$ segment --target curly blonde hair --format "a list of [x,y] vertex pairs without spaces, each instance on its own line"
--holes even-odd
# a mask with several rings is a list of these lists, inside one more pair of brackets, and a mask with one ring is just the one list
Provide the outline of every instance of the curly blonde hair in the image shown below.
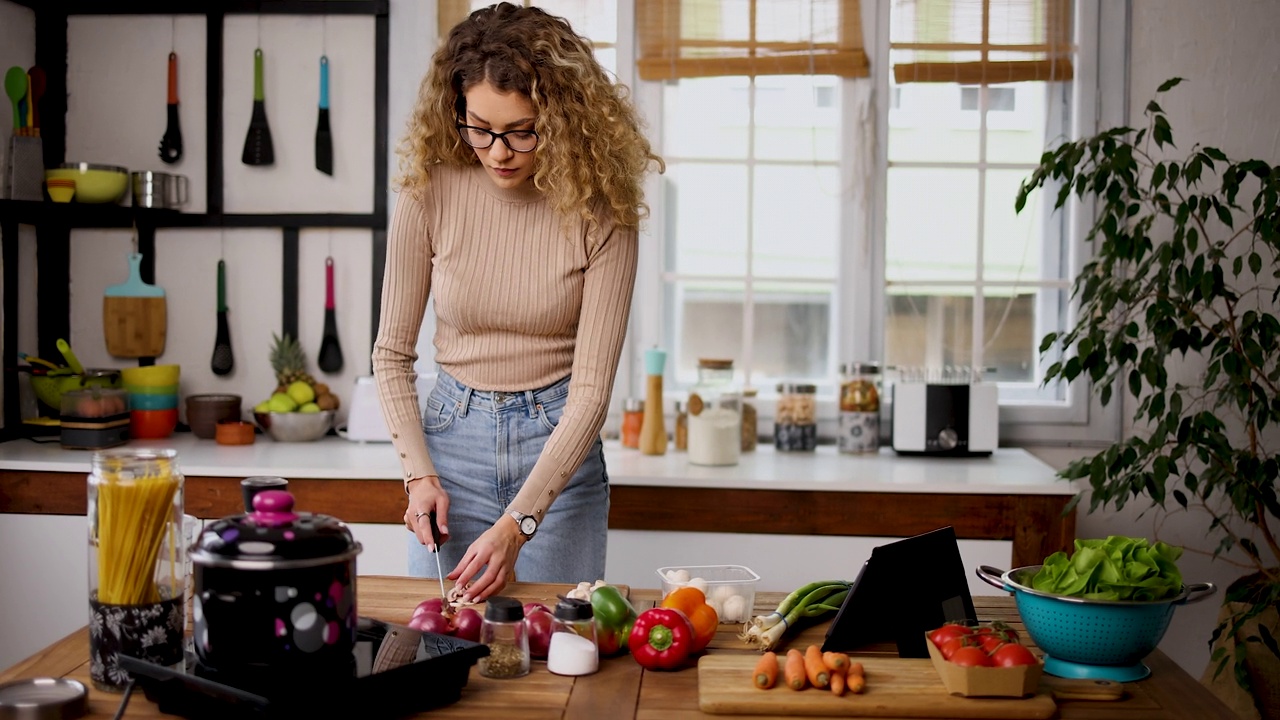
[[430,69],[422,81],[406,135],[397,151],[401,155],[399,185],[411,191],[421,190],[429,180],[430,167],[437,164],[464,166],[480,164],[474,150],[462,142],[455,128],[459,118],[465,116],[465,91],[486,80],[500,92],[518,92],[529,98],[537,114],[535,127],[540,139],[535,152],[534,186],[546,195],[552,208],[563,218],[580,217],[596,228],[602,219],[595,214],[607,207],[615,224],[635,228],[648,209],[643,200],[642,177],[653,163],[661,173],[666,167],[645,138],[627,88],[614,82],[595,59],[590,41],[576,34],[568,22],[536,7],[521,7],[504,2],[476,11],[452,29],[445,43],[435,52]]

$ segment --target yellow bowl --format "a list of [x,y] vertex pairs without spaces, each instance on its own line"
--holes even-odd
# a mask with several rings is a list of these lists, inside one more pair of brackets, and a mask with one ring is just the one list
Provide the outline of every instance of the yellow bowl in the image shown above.
[[76,182],[75,197],[79,203],[112,203],[120,201],[127,191],[129,175],[127,169],[122,167],[89,163],[66,163],[57,168],[45,170],[45,179],[72,179]]
[[75,180],[68,178],[52,178],[45,181],[49,196],[54,202],[67,203],[73,199],[75,194]]
[[153,388],[163,386],[177,386],[180,378],[180,365],[174,364],[162,365],[131,367],[125,368],[121,370],[122,379],[125,386]]

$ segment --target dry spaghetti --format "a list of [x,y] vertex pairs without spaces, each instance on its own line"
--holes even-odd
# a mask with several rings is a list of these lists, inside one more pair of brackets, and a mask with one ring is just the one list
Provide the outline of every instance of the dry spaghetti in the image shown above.
[[[159,602],[162,598],[156,575],[170,579],[181,576],[175,567],[179,561],[176,551],[178,533],[173,521],[175,516],[174,503],[181,482],[171,457],[141,457],[134,455],[103,454],[95,459],[96,491],[96,536],[98,559],[98,603],[118,605],[130,605]],[[161,551],[166,544],[169,549],[166,560],[170,565],[167,572],[156,573]]]

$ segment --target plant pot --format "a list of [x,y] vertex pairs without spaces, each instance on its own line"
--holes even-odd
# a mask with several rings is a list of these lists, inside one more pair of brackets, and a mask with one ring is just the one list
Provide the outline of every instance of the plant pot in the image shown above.
[[[1222,636],[1211,646],[1211,654],[1223,647],[1228,654],[1227,666],[1214,678],[1218,663],[1211,660],[1199,680],[1243,720],[1264,720],[1270,718],[1280,718],[1280,659],[1259,643],[1246,643],[1246,668],[1253,691],[1252,695],[1240,686],[1233,671],[1232,653],[1235,644],[1250,636],[1258,637],[1259,626],[1266,626],[1274,637],[1280,636],[1280,614],[1275,607],[1270,607],[1256,617],[1245,623],[1235,638]],[[1221,606],[1218,618],[1219,624],[1227,621],[1232,615],[1246,611],[1249,607],[1242,603],[1227,602]]]

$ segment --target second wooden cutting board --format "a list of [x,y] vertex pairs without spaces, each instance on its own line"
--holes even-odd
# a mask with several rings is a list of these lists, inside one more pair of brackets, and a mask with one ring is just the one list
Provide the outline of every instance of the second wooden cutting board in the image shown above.
[[128,256],[129,266],[129,275],[125,283],[108,287],[105,292],[103,308],[104,337],[108,352],[115,357],[129,358],[154,357],[161,355],[164,351],[167,329],[166,301],[164,289],[142,281],[140,271],[142,254],[132,253]]
[[751,673],[758,656],[744,655],[706,655],[698,663],[699,704],[702,711],[712,714],[851,717],[970,718],[999,718],[1022,719],[1051,718],[1056,712],[1055,699],[1042,687],[1039,694],[1025,698],[967,698],[948,694],[930,660],[887,657],[858,657],[866,672],[866,690],[862,693],[836,696],[829,691],[812,688],[797,692],[781,685],[768,690],[755,689],[751,683]]

